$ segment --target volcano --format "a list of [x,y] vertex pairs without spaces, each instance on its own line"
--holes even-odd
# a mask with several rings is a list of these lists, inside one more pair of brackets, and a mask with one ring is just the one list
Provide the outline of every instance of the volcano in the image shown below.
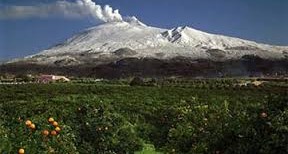
[[[85,76],[113,76],[113,77],[137,75],[172,75],[205,76],[217,76],[225,74],[235,75],[268,74],[276,74],[274,73],[287,74],[287,69],[288,46],[276,46],[258,43],[251,41],[221,35],[211,34],[186,26],[169,29],[165,29],[148,26],[140,21],[134,16],[122,21],[109,22],[87,29],[59,44],[37,54],[18,59],[13,60],[5,64],[1,69],[2,72],[11,70],[11,65],[14,70],[25,66],[26,70],[34,72],[36,67],[37,72],[55,70],[62,69],[57,73],[65,73],[69,72],[75,75],[81,73]],[[50,69],[40,69],[41,66]]]

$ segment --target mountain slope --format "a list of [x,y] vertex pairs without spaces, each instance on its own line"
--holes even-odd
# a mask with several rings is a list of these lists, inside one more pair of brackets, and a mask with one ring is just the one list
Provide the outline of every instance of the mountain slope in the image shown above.
[[113,61],[120,57],[114,54],[115,51],[124,48],[134,50],[134,54],[125,54],[120,56],[122,58],[130,58],[128,57],[141,58],[148,57],[162,59],[169,59],[177,57],[188,57],[192,59],[208,59],[216,61],[222,61],[232,59],[239,59],[246,55],[256,55],[265,59],[280,59],[287,58],[288,54],[288,47],[283,47],[267,45],[241,39],[206,33],[189,27],[179,27],[169,30],[147,26],[135,18],[130,18],[130,20],[126,22],[109,22],[86,30],[69,39],[63,43],[34,55],[19,60],[22,61],[27,61],[35,63],[48,64],[58,64],[62,61],[64,65],[76,65],[85,63],[88,61],[109,61]]
[[189,27],[178,27],[169,30],[148,26],[133,17],[120,22],[111,22],[90,28],[76,35],[62,43],[36,54],[20,59],[13,60],[0,68],[0,72],[25,73],[47,73],[82,76],[116,78],[120,77],[140,75],[141,76],[171,76],[175,75],[186,76],[207,76],[211,77],[228,76],[236,76],[284,74],[288,74],[288,47],[267,45],[241,39],[219,35],[206,33]]
[[92,53],[99,52],[111,52],[124,47],[135,49],[141,49],[155,46],[160,45],[157,38],[157,34],[163,30],[161,29],[155,28],[133,23],[121,22],[113,22],[107,23],[102,25],[91,28],[69,39],[63,44],[45,51],[41,52],[40,54],[48,55],[52,55],[66,53],[70,53],[74,54],[75,53],[88,52]]

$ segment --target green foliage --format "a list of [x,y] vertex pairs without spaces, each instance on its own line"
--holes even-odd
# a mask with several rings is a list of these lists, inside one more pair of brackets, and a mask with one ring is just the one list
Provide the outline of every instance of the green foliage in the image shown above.
[[161,152],[157,152],[154,146],[150,144],[145,144],[142,150],[143,151],[138,151],[134,153],[136,154],[163,154]]
[[[16,153],[19,148],[24,148],[27,153],[132,153],[195,153],[288,153],[288,99],[287,90],[277,84],[269,84],[256,88],[244,87],[230,88],[238,81],[228,80],[182,81],[175,83],[163,81],[162,86],[131,86],[123,84],[96,84],[74,83],[7,85],[0,85],[0,153]],[[50,130],[55,129],[46,120],[51,116],[60,124],[61,132],[56,136],[43,136],[41,132],[45,129]],[[37,127],[33,131],[25,126],[25,122],[29,118]]]
[[134,77],[130,83],[130,86],[143,86],[145,83],[143,79],[139,77],[135,77],[135,79]]

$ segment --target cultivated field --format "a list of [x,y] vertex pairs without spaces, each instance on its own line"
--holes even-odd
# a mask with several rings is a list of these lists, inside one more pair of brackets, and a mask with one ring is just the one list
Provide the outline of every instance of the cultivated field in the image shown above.
[[66,83],[10,85],[0,85],[0,153],[12,153],[23,152],[31,154],[48,153],[69,153],[106,154],[115,153],[119,154],[130,153],[211,153],[219,154],[224,153],[288,153],[288,86],[287,81],[267,81],[257,86],[250,83],[246,84],[246,80],[226,79],[217,80],[167,80],[159,82],[154,81],[143,83],[134,83],[132,87],[126,82],[83,82],[85,81]]

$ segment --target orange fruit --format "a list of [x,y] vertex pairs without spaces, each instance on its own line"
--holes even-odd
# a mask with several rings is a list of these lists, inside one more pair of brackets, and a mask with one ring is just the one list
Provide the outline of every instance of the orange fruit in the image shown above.
[[61,128],[57,126],[55,129],[55,131],[59,133],[61,130]]
[[58,125],[58,122],[55,121],[51,124],[55,127],[59,126]]
[[32,123],[29,127],[31,129],[35,129],[36,128],[35,124]]
[[33,122],[29,120],[28,119],[25,123],[26,126],[30,126],[32,123]]
[[43,130],[42,133],[44,136],[48,136],[49,135],[49,131],[47,130]]
[[51,135],[54,136],[58,135],[57,134],[57,133],[54,129],[52,132],[51,130]]
[[49,123],[53,123],[55,121],[54,118],[50,117],[48,120]]
[[18,154],[24,154],[25,152],[26,151],[22,148],[21,147],[18,151]]
[[267,113],[263,112],[259,115],[263,118],[264,118],[268,117]]

